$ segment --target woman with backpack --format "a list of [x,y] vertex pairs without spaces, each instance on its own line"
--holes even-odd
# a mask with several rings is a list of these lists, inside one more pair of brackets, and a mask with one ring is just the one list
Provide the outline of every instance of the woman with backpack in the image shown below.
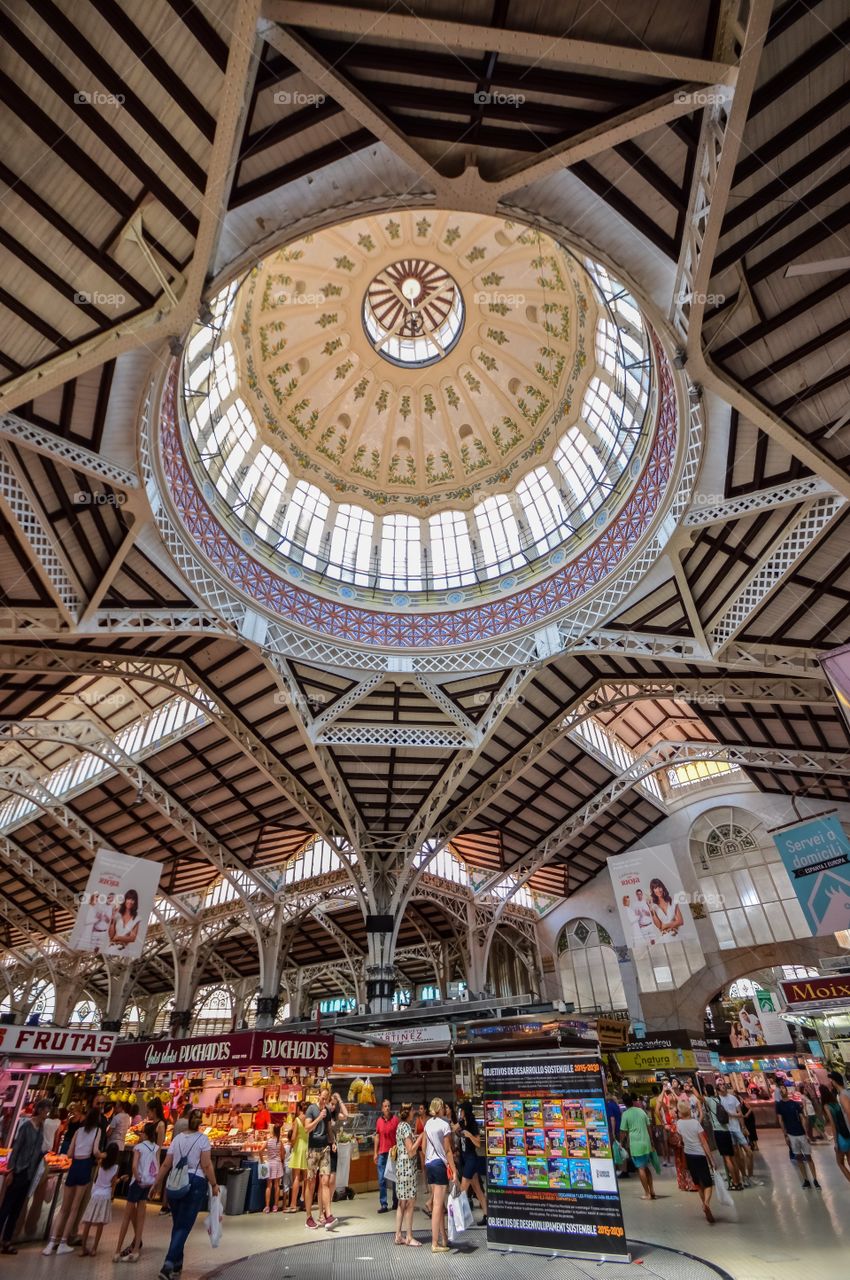
[[[142,1234],[145,1217],[145,1208],[150,1192],[159,1174],[159,1145],[157,1141],[157,1124],[150,1120],[144,1127],[144,1140],[137,1144],[133,1153],[131,1179],[127,1194],[125,1208],[113,1261],[137,1262],[143,1246]],[[124,1250],[123,1245],[128,1229],[132,1226],[133,1233],[131,1244]]]
[[713,1085],[706,1084],[704,1090],[705,1094],[704,1115],[712,1130],[718,1153],[723,1157],[730,1189],[739,1189],[739,1173],[735,1158],[735,1149],[733,1139],[729,1129],[729,1116],[727,1110],[720,1104]]
[[165,1179],[172,1219],[172,1230],[168,1252],[159,1273],[159,1280],[171,1280],[182,1272],[184,1248],[199,1213],[207,1203],[207,1186],[214,1197],[220,1194],[210,1154],[211,1146],[209,1139],[199,1131],[202,1118],[201,1110],[191,1110],[188,1120],[188,1129],[172,1138],[169,1150],[152,1189],[153,1194]]

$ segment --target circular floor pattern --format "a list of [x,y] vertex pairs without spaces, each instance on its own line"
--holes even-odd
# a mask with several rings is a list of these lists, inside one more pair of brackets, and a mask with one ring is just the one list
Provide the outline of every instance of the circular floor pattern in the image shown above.
[[[595,1258],[550,1258],[540,1255],[487,1250],[484,1229],[469,1232],[468,1240],[449,1255],[433,1255],[423,1232],[417,1235],[422,1241],[421,1249],[406,1249],[394,1245],[392,1233],[357,1236],[332,1236],[241,1258],[206,1274],[205,1280],[287,1280],[433,1280],[436,1266],[451,1280],[536,1280],[550,1276],[555,1280],[624,1280],[623,1263],[598,1263]],[[646,1280],[732,1280],[729,1273],[706,1260],[653,1243],[631,1240],[632,1262],[640,1262]]]

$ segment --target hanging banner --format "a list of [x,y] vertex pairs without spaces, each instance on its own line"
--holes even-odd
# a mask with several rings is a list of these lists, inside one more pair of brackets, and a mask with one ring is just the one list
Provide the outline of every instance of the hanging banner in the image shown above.
[[773,839],[788,873],[808,924],[815,936],[823,936],[850,928],[850,843],[836,814],[829,814],[800,821],[772,832]]
[[591,1256],[595,1259],[630,1260],[608,1128],[601,1061],[598,1057],[548,1057],[486,1061],[482,1062],[488,1194],[487,1244],[502,1250],[507,1246],[538,1253]]
[[689,904],[689,896],[684,890],[671,845],[660,845],[610,857],[607,864],[609,869],[620,919],[627,943],[634,953],[643,953],[658,944],[674,941],[696,941],[698,937]]
[[821,656],[818,660],[820,665],[831,685],[840,710],[845,720],[848,730],[850,730],[850,645]]
[[842,977],[822,977],[788,980],[781,982],[782,993],[790,1009],[803,1011],[801,1007],[812,1008],[831,1008],[850,1007],[850,974]]
[[129,857],[108,849],[100,849],[96,855],[80,905],[69,943],[73,950],[137,959],[141,956],[162,868],[160,864],[145,859]]

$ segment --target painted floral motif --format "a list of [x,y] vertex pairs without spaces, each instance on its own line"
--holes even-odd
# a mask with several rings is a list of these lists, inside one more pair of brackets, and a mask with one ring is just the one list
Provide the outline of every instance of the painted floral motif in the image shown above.
[[355,267],[354,261],[346,255],[343,255],[334,259],[337,269],[349,272],[353,271]]
[[477,357],[478,361],[490,372],[495,372],[498,368],[498,364],[495,358],[488,353],[479,350]]
[[392,219],[385,224],[385,230],[391,241],[395,241],[399,240],[401,227],[399,222]]
[[360,444],[354,453],[351,465],[352,471],[369,479],[376,479],[380,463],[380,455],[377,449],[372,449],[367,456],[366,446]]
[[353,368],[355,363],[350,358],[345,361],[336,367],[334,375],[334,380],[343,380]]
[[403,455],[394,454],[390,461],[388,479],[393,483],[414,486],[416,482],[416,469],[414,459],[408,454]]
[[373,252],[376,248],[375,243],[371,235],[365,234],[358,235],[358,244],[367,252]]
[[401,404],[399,410],[400,416],[406,421],[412,412],[411,405],[411,398],[409,394],[404,394],[401,399]]
[[455,227],[447,229],[443,238],[446,245],[450,247],[460,238],[461,232],[459,227],[455,226]]
[[430,453],[426,456],[425,463],[426,477],[430,483],[446,483],[454,478],[454,471],[449,453],[445,450],[441,450],[438,457],[434,453]]

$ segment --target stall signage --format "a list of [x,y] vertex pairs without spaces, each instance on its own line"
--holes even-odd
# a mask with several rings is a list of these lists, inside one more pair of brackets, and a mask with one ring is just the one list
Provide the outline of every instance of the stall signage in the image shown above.
[[850,975],[837,977],[824,977],[783,981],[781,985],[783,994],[788,1006],[810,1005],[821,1004],[850,1006]]
[[415,1027],[383,1028],[370,1033],[374,1038],[389,1044],[395,1053],[412,1052],[420,1048],[430,1051],[449,1047],[451,1043],[451,1028],[449,1024],[434,1024],[429,1026]]
[[600,1047],[609,1048],[624,1047],[628,1040],[629,1024],[628,1020],[599,1017],[596,1021],[596,1029]]
[[0,1054],[6,1057],[16,1058],[47,1057],[57,1061],[74,1059],[83,1060],[106,1058],[112,1052],[118,1038],[117,1033],[83,1029],[41,1028],[22,1026],[1,1026],[0,1031]]
[[578,1255],[629,1261],[628,1251],[606,1113],[602,1066],[599,1057],[559,1057],[487,1060],[482,1064],[488,1195],[487,1246],[504,1250],[505,1246],[536,1252]]
[[691,1050],[673,1048],[673,1049],[621,1051],[614,1052],[620,1070],[643,1070],[647,1071],[662,1070],[693,1070],[697,1068],[697,1054]]
[[192,1069],[259,1066],[263,1065],[310,1066],[331,1065],[334,1038],[326,1036],[289,1035],[285,1033],[249,1031],[211,1037],[164,1040],[118,1045],[110,1057],[108,1069],[115,1072],[172,1071]]

